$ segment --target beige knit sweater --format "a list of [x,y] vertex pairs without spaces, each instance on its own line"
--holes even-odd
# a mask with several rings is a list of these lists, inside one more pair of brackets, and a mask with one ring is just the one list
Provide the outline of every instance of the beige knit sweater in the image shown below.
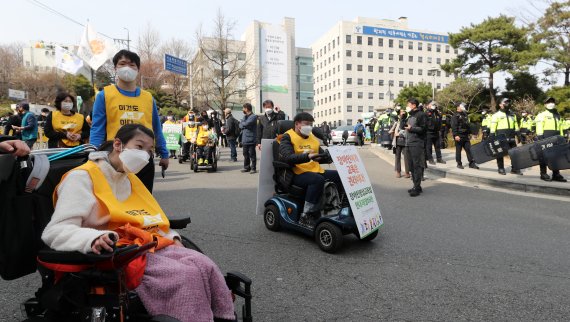
[[[92,242],[101,235],[112,232],[107,229],[110,214],[102,214],[93,191],[93,183],[87,171],[81,170],[75,170],[68,173],[67,177],[60,184],[58,188],[58,200],[51,220],[46,227],[42,235],[42,239],[46,245],[53,249],[63,251],[78,251],[84,253],[91,252]],[[92,152],[88,158],[98,164],[118,201],[125,201],[131,195],[131,185],[126,174],[115,170],[109,162],[107,152]],[[165,237],[170,239],[179,236],[172,228]]]

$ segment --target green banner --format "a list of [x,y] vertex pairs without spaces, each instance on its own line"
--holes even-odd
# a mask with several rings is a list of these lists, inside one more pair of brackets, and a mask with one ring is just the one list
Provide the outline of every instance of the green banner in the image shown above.
[[179,141],[180,143],[181,133],[182,129],[180,124],[163,124],[163,134],[166,142],[166,146],[168,150],[178,150],[180,147]]

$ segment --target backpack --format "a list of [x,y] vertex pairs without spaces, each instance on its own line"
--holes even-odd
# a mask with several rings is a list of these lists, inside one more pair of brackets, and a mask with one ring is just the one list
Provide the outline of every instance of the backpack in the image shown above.
[[362,135],[364,131],[363,126],[361,123],[360,125],[357,129],[356,133],[359,135]]

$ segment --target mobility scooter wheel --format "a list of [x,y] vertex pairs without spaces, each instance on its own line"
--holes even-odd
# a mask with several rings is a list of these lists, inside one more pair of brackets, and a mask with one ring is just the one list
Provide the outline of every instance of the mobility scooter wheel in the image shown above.
[[366,242],[371,241],[376,238],[378,234],[378,230],[375,231],[364,238],[359,240],[362,240],[360,241]]
[[274,205],[269,205],[265,208],[264,213],[264,221],[266,228],[272,231],[276,231],[280,230],[280,218],[279,209]]
[[322,250],[329,253],[333,253],[337,251],[341,247],[343,239],[343,235],[339,227],[329,222],[323,222],[317,226],[315,232],[315,240],[319,246]]

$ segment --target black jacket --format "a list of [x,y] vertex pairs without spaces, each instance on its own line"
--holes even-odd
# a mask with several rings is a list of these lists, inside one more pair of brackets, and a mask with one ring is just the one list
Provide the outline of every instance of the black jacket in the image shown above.
[[272,139],[276,138],[277,134],[277,123],[280,118],[277,113],[272,113],[269,117],[264,113],[263,115],[258,117],[257,128],[257,144],[261,144],[261,139]]
[[470,132],[470,128],[469,119],[467,113],[462,112],[460,113],[455,113],[451,119],[451,126],[453,137],[458,136],[464,139],[469,137]]
[[239,135],[239,121],[237,121],[230,113],[230,115],[226,117],[225,132],[226,130],[226,137],[230,139],[236,139]]
[[424,147],[425,145],[427,121],[427,118],[424,112],[417,109],[410,112],[407,121],[407,125],[411,126],[410,131],[406,130],[406,146],[413,147]]
[[[310,161],[308,153],[295,154],[295,151],[289,134],[285,133],[282,137],[279,146],[279,157],[280,161],[287,163],[291,165],[306,163]],[[330,163],[333,161],[329,159],[327,160],[320,160],[319,163]],[[319,147],[319,154],[323,153],[323,149]]]
[[441,116],[437,110],[429,110],[429,109],[425,112],[427,119],[427,133],[430,134],[438,134],[441,128]]

